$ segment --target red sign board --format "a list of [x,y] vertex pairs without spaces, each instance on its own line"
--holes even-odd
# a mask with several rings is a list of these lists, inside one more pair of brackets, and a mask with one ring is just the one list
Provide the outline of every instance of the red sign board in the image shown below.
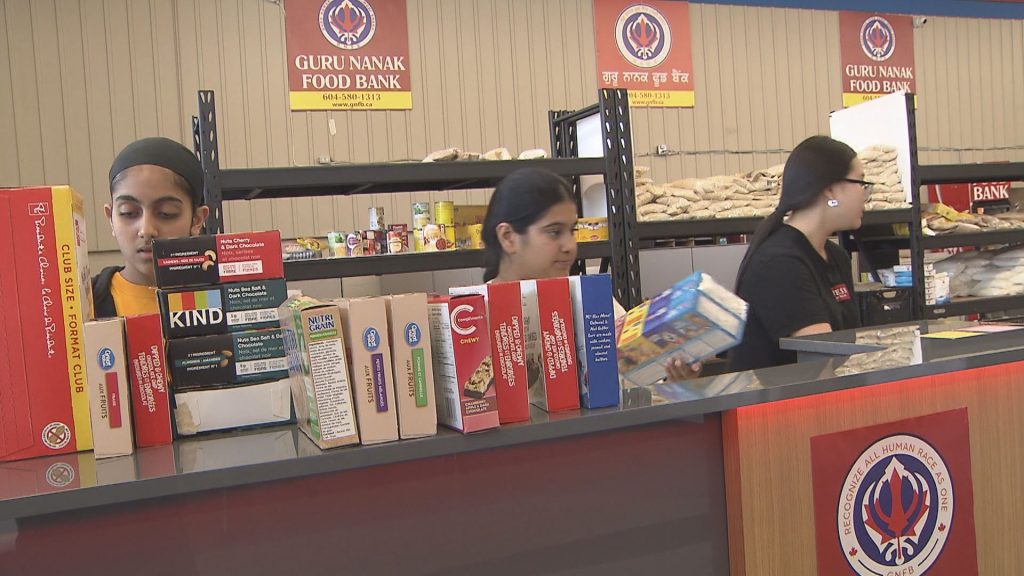
[[642,107],[694,107],[695,101],[688,3],[662,0],[594,0],[595,36],[597,52],[598,82],[599,88],[624,88],[630,91],[630,105]]
[[916,93],[916,75],[913,45],[913,20],[912,16],[866,13],[840,12],[840,41],[844,108],[887,94],[902,91]]
[[411,76],[409,54],[406,0],[286,0],[286,36],[291,110],[387,110],[412,108]]
[[976,576],[978,572],[975,534],[968,411],[964,408],[880,425],[819,436],[811,439],[818,574],[885,575]]

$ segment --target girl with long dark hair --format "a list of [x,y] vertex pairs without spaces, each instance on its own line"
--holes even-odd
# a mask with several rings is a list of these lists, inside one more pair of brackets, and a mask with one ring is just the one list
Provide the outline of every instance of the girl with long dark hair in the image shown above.
[[864,171],[854,150],[845,144],[825,136],[814,136],[803,141],[792,152],[785,165],[780,205],[756,230],[739,270],[736,293],[750,304],[746,330],[741,344],[730,354],[730,369],[748,370],[796,362],[796,353],[779,349],[779,338],[817,334],[860,327],[860,318],[855,299],[850,255],[830,239],[835,233],[860,228],[869,183],[864,181]]

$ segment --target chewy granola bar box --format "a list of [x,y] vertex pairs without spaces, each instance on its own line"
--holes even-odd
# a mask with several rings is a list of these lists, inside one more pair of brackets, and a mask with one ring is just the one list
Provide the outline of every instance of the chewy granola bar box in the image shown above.
[[360,443],[360,439],[356,424],[356,417],[349,383],[348,367],[340,308],[336,305],[322,302],[308,297],[299,296],[288,300],[279,307],[283,338],[287,354],[291,392],[298,426],[319,448],[325,449]]
[[350,377],[362,445],[399,440],[398,411],[396,406],[386,307],[383,298],[336,299],[340,309],[349,361]]
[[87,359],[84,353],[83,328],[92,315],[92,302],[82,198],[67,186],[0,190],[0,295],[4,303],[0,311],[0,461],[15,460],[87,450],[93,447],[86,376]]
[[395,399],[398,410],[399,432],[401,438],[415,438],[435,435],[437,430],[437,417],[432,360],[432,351],[428,328],[427,295],[422,293],[387,296],[385,300],[387,308],[392,357],[392,364],[395,388]]
[[234,282],[280,278],[284,276],[280,232],[268,231],[196,236],[156,240],[153,245],[153,253],[157,284],[160,288],[207,285]]
[[491,349],[484,297],[480,295],[460,296],[432,296],[428,304],[433,361],[439,422],[464,433],[475,432],[497,427],[499,422],[492,367]]
[[158,298],[165,335],[170,339],[279,327],[278,307],[287,299],[287,286],[284,278],[232,283],[209,287],[165,289],[158,290]]

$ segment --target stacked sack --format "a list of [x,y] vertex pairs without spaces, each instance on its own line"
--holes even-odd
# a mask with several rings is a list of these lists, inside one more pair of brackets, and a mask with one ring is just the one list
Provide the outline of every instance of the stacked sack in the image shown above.
[[905,191],[902,184],[902,176],[897,164],[898,153],[895,147],[884,145],[876,145],[861,150],[858,154],[865,172],[864,180],[874,183],[867,200],[865,209],[869,211],[876,210],[885,210],[907,208]]
[[635,171],[636,201],[638,220],[644,222],[679,220],[705,220],[714,219],[764,217],[772,213],[778,205],[781,191],[782,164],[767,169],[729,176],[716,176],[702,179],[688,178],[657,186],[648,176],[649,167],[637,167]]
[[993,215],[965,213],[955,213],[949,209],[939,209],[935,211],[926,211],[922,213],[922,227],[926,234],[935,235],[940,235],[960,233],[973,233],[1004,229],[1015,229],[1024,228],[1024,221],[1020,212],[1011,212]]
[[950,296],[955,297],[998,297],[1024,294],[1024,248],[1019,247],[998,251],[983,251],[965,252],[957,254],[934,264],[936,272],[944,272],[950,274]]

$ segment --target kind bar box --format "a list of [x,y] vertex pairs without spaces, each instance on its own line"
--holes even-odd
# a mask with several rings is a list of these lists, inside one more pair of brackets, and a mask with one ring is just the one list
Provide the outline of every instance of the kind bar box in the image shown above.
[[280,278],[284,276],[280,234],[278,231],[209,235],[157,240],[153,244],[156,278],[158,287],[198,286],[234,282]]
[[161,322],[158,313],[124,318],[128,357],[127,361],[131,386],[132,414],[136,448],[140,448],[170,444],[173,439],[167,376]]
[[292,402],[288,378],[277,381],[251,384],[219,389],[200,389],[174,394],[175,404],[174,412],[176,431],[179,436],[187,436],[207,432],[255,427],[287,423],[293,420]]
[[356,444],[360,441],[348,377],[348,368],[340,309],[337,305],[324,303],[308,297],[298,296],[288,300],[279,308],[283,337],[287,353],[290,385],[297,423],[300,429],[321,449]]
[[195,388],[212,387],[268,380],[280,380],[288,377],[287,361],[280,328],[181,339],[168,341],[167,354],[172,386],[176,392]]
[[729,349],[741,341],[746,321],[747,303],[718,284],[708,275],[697,272],[657,296],[648,303],[628,312],[618,343],[618,360],[620,372],[633,383],[640,385],[652,384],[664,377],[664,364],[671,357],[679,356],[687,363],[694,363]]
[[527,318],[525,325],[529,357],[539,371],[539,375],[531,374],[530,399],[533,404],[549,412],[579,409],[580,404],[575,339],[573,326],[572,305],[567,278],[521,281],[524,314]]
[[365,445],[393,441],[399,439],[398,418],[393,377],[386,305],[383,298],[337,299],[342,315],[345,340],[349,354],[349,366],[361,442]]
[[432,360],[432,351],[428,327],[427,298],[424,293],[389,296],[386,300],[395,390],[395,400],[398,411],[399,433],[401,438],[415,438],[435,435],[437,430],[437,417]]
[[93,316],[82,199],[68,187],[0,190],[0,317],[0,460],[15,460],[91,449],[93,445],[91,430],[83,331],[85,322]]
[[171,339],[279,327],[278,307],[287,299],[287,288],[285,279],[275,279],[225,284],[208,288],[183,288],[158,290],[158,299],[166,338]]
[[435,296],[430,299],[428,305],[433,362],[439,422],[464,433],[475,432],[497,427],[499,423],[496,393],[493,384],[491,349],[484,299],[482,295]]
[[572,298],[580,398],[581,405],[589,409],[614,406],[619,402],[619,381],[615,340],[615,324],[611,277],[607,275],[570,276],[570,293]]
[[132,425],[129,404],[130,400],[124,331],[124,321],[121,317],[89,322],[85,324],[85,355],[88,360],[87,370],[94,451],[96,459],[128,455],[133,453]]
[[[484,285],[449,289],[452,295],[477,293],[484,295],[488,313],[494,378],[498,404],[499,420],[502,424],[528,421],[530,417],[529,376],[527,367],[526,336],[521,285],[517,282],[501,282]],[[540,378],[540,358],[538,354],[535,377]]]

